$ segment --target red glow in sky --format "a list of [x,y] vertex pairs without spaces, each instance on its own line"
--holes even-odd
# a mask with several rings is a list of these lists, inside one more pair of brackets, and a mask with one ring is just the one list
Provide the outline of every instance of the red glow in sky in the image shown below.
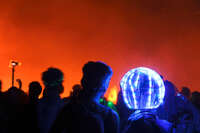
[[51,66],[59,68],[65,73],[65,97],[69,94],[73,85],[80,82],[81,76],[81,68],[88,60],[100,60],[110,65],[114,72],[110,87],[118,86],[121,78],[128,70],[140,66],[144,66],[152,68],[161,74],[167,79],[174,82],[178,87],[187,86],[194,90],[199,90],[200,56],[200,3],[196,0],[169,0],[165,1],[155,0],[137,0],[133,1],[129,0],[59,0],[11,0],[0,2],[0,59],[1,63],[0,70],[0,79],[2,79],[4,90],[8,88],[11,83],[11,71],[7,64],[12,59],[22,62],[22,66],[18,67],[16,71],[16,77],[22,79],[23,83],[23,89],[27,92],[28,83],[34,80],[40,81],[42,72]]

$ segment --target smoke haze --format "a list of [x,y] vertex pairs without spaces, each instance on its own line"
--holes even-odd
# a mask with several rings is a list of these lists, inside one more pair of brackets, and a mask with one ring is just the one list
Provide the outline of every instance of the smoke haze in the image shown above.
[[140,66],[144,66],[152,68],[161,74],[167,79],[174,82],[178,87],[187,86],[194,90],[199,90],[200,56],[200,2],[197,0],[132,0],[8,0],[0,2],[0,58],[1,62],[0,77],[2,79],[4,90],[8,88],[11,83],[11,71],[8,67],[8,62],[12,59],[22,62],[22,66],[19,66],[16,71],[16,78],[22,78],[24,91],[27,91],[29,81],[41,79],[41,73],[49,67],[53,66],[61,69],[65,74],[65,96],[68,95],[73,85],[80,82],[81,76],[81,68],[88,60],[100,60],[108,64],[113,68],[114,74],[111,82],[110,87],[118,86],[121,78],[128,70]]

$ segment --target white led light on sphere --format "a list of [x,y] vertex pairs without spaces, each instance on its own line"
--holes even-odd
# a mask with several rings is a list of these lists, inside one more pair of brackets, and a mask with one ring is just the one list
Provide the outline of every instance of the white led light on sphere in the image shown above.
[[136,68],[129,71],[125,74],[120,82],[121,88],[122,88],[123,98],[128,108],[133,109],[154,109],[159,107],[163,102],[163,101],[165,94],[165,88],[164,83],[162,79],[159,74],[152,70],[148,68],[142,67],[138,67],[140,68]]

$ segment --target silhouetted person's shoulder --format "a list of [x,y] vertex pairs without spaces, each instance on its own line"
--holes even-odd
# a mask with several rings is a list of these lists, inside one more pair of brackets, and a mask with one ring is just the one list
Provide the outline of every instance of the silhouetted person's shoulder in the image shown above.
[[[110,108],[101,104],[93,102],[88,102],[86,103],[82,103],[90,112],[94,113],[98,113],[104,120],[109,119],[116,119],[114,120],[118,119],[118,116],[116,112]],[[75,106],[77,105],[73,105],[71,106]],[[67,105],[66,108],[68,108]]]
[[104,124],[105,129],[105,133],[117,133],[119,130],[119,118],[117,113],[113,110],[108,107],[101,105],[99,105],[99,109],[100,108],[102,112],[99,112],[103,114]]
[[100,115],[103,119],[104,120],[113,120],[118,121],[118,116],[116,112],[108,107],[105,106],[98,103],[92,102],[86,102],[78,103],[70,102],[66,105],[65,105],[62,111],[65,115],[68,115],[72,113],[84,113],[82,112],[86,111],[90,113],[94,113]]
[[[94,124],[91,120],[98,121],[99,121],[99,123],[94,125],[97,129],[100,127],[103,128],[100,130],[95,130],[98,132],[103,130],[104,132],[105,133],[117,133],[118,131],[119,119],[117,113],[115,112],[111,109],[100,104],[93,102],[86,102],[78,103],[70,102],[63,108],[56,121],[53,128],[51,133],[60,133],[64,131],[69,132],[77,133],[78,131],[75,129],[83,126],[81,125]],[[86,131],[90,131],[90,129],[85,129]]]
[[117,113],[115,111],[108,107],[100,104],[96,104],[95,102],[94,106],[91,106],[91,111],[98,113],[103,119],[105,123],[106,123],[108,124],[104,124],[105,126],[110,124],[109,123],[115,125],[115,124],[118,125],[119,123],[119,119]]

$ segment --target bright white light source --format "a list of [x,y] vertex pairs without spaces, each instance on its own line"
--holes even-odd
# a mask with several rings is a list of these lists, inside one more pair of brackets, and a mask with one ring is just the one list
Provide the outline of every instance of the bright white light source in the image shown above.
[[133,69],[127,72],[124,76],[120,82],[120,83],[122,90],[124,100],[129,109],[153,109],[158,108],[163,101],[165,93],[165,88],[164,83],[162,79],[159,74],[152,70],[148,68],[142,67],[138,67],[140,68]]

